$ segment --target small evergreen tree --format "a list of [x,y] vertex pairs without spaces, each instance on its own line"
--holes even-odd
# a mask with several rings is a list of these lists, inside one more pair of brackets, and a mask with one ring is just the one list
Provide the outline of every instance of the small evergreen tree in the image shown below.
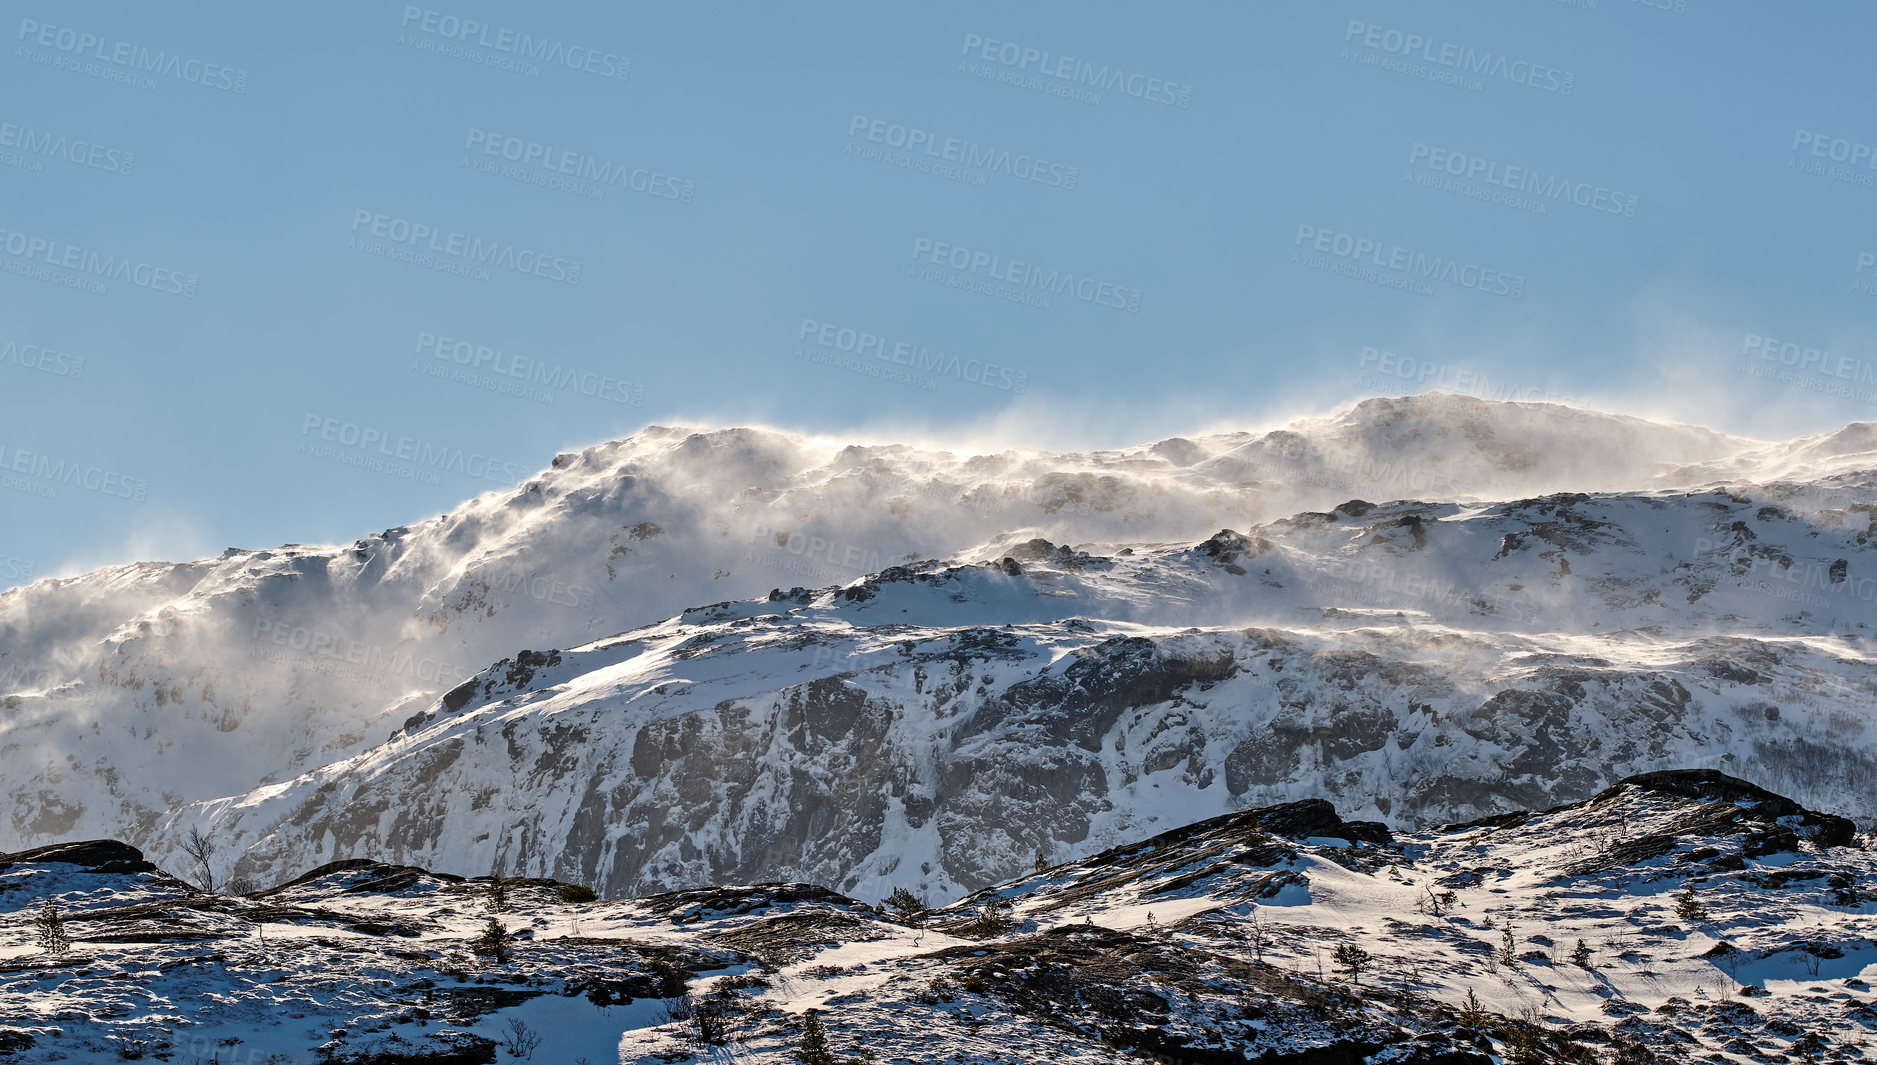
[[1033,865],[1033,871],[1038,874],[1044,873],[1050,868],[1050,864],[1043,852],[1039,850],[1035,857]]
[[487,901],[491,913],[505,912],[510,908],[506,888],[498,865],[492,867],[491,878]]
[[1501,1044],[1504,1049],[1506,1060],[1521,1065],[1539,1062],[1543,1057],[1542,1045],[1530,1027],[1522,1022],[1513,1022],[1501,1031]]
[[649,966],[656,980],[658,997],[669,1000],[678,999],[688,994],[688,982],[694,973],[663,958],[654,957],[650,961]]
[[1691,921],[1705,920],[1709,915],[1708,907],[1697,898],[1694,884],[1690,881],[1681,893],[1676,896],[1674,909],[1677,916],[1684,920]]
[[885,900],[886,906],[895,912],[903,923],[911,923],[927,909],[923,900],[904,886],[895,889]]
[[1351,943],[1338,944],[1333,955],[1336,964],[1350,975],[1351,981],[1360,987],[1360,973],[1371,965],[1371,955],[1358,945]]
[[964,929],[962,934],[975,938],[985,938],[1002,935],[1014,930],[1019,924],[1007,910],[1008,903],[1000,906],[1000,899],[992,898],[985,902],[969,925]]
[[1592,951],[1583,939],[1578,939],[1572,955],[1573,962],[1580,967],[1587,970],[1591,968]]
[[43,902],[40,912],[34,921],[41,951],[47,954],[58,955],[70,950],[70,941],[57,905],[50,897]]
[[493,964],[502,965],[508,961],[510,954],[507,927],[492,916],[480,935],[472,942],[471,949],[475,954],[490,959]]
[[837,1065],[837,1060],[828,1043],[826,1033],[816,1011],[810,1009],[805,1016],[802,1036],[796,1052],[797,1060],[803,1065]]
[[1503,964],[1510,965],[1516,964],[1517,960],[1516,949],[1516,939],[1512,927],[1509,923],[1502,931],[1499,959]]
[[1488,1024],[1488,1017],[1474,989],[1470,988],[1460,1013],[1459,1022],[1462,1027],[1472,1031],[1484,1031]]

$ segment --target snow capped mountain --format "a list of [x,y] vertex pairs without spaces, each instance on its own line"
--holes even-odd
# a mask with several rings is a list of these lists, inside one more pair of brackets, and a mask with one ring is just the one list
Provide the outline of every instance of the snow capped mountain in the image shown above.
[[1425,396],[1376,401],[1260,435],[1227,433],[1083,455],[1019,451],[975,455],[804,439],[766,431],[661,429],[562,456],[525,485],[343,547],[232,551],[213,561],[122,566],[0,593],[0,760],[10,813],[0,838],[20,847],[76,836],[126,836],[173,866],[180,834],[200,825],[224,838],[220,872],[264,881],[338,857],[375,857],[464,872],[502,868],[592,882],[610,894],[780,876],[819,880],[871,899],[904,882],[945,898],[1009,876],[1042,850],[1064,858],[1237,805],[1328,795],[1363,815],[1411,825],[1583,798],[1627,771],[1718,765],[1868,817],[1872,785],[1870,624],[1877,621],[1877,459],[1870,425],[1779,445],[1551,405]]
[[[1870,817],[1877,756],[1864,709],[1877,684],[1870,648],[1870,537],[1724,492],[1544,498],[1507,505],[1358,505],[1217,536],[1199,545],[1089,554],[1031,540],[996,563],[903,565],[843,587],[724,603],[564,652],[532,653],[499,663],[409,719],[391,742],[280,785],[179,810],[151,837],[159,850],[196,823],[231,842],[232,871],[263,882],[323,860],[364,855],[463,869],[491,867],[593,883],[608,895],[771,877],[811,880],[875,900],[899,883],[945,898],[1015,874],[1037,854],[1087,854],[1168,824],[1253,803],[1326,795],[1362,815],[1418,825],[1585,798],[1625,773],[1690,765],[1726,766]],[[1815,607],[1797,607],[1765,589],[1768,573],[1819,573]]]

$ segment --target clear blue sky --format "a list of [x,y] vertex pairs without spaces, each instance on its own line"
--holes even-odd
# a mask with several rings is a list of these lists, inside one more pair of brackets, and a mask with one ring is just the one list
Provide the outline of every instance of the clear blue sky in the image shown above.
[[[82,564],[354,537],[428,515],[546,464],[555,451],[665,422],[758,423],[867,437],[952,430],[1038,443],[1116,445],[1421,388],[1572,398],[1776,437],[1876,417],[1877,123],[1868,80],[1877,9],[1863,2],[1791,5],[1725,0],[1117,4],[515,5],[429,0],[438,4],[7,4],[0,96],[0,585]],[[388,449],[403,475],[349,464]]]

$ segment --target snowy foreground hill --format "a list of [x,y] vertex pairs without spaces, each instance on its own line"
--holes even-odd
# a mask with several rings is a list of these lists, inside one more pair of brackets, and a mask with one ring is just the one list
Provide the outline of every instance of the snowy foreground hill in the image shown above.
[[125,838],[168,868],[196,873],[179,846],[192,829],[217,839],[217,880],[269,884],[334,859],[375,858],[467,875],[492,870],[588,883],[610,898],[722,882],[804,879],[874,902],[897,886],[949,900],[1049,859],[1083,856],[1205,816],[1312,796],[1405,829],[1584,799],[1625,774],[1696,765],[1721,769],[1858,818],[1876,817],[1877,425],[1773,444],[1570,408],[1431,396],[1372,401],[1268,433],[1203,436],[1093,454],[965,454],[906,446],[854,446],[763,431],[661,429],[562,456],[524,485],[344,546],[229,551],[214,561],[125,565],[0,593],[0,845],[14,850],[74,838]]
[[[1877,860],[1851,824],[1711,770],[1637,776],[1574,805],[1407,833],[1341,817],[1321,799],[1239,811],[1030,874],[927,913],[908,900],[889,912],[807,883],[706,888],[611,902],[552,879],[470,879],[356,859],[325,866],[273,889],[237,896],[198,892],[119,842],[71,843],[0,856],[0,1061],[109,1062],[137,1058],[226,1065],[720,1062],[791,1063],[813,1024],[838,1062],[1243,1062],[1486,1065],[1495,1062],[1867,1062],[1877,1055]],[[41,952],[33,920],[47,899],[60,907],[69,950]]]

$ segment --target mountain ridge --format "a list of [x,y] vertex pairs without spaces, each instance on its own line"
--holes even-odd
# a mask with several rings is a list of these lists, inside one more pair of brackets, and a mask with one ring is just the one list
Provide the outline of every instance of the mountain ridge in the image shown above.
[[[1138,817],[1316,795],[1419,821],[1588,797],[1617,766],[1629,773],[1699,758],[1726,759],[1859,810],[1877,774],[1858,704],[1876,690],[1862,561],[1836,586],[1837,626],[1810,610],[1791,615],[1753,579],[1766,554],[1870,550],[1855,534],[1826,547],[1819,530],[1722,493],[1695,497],[1572,497],[1493,508],[1358,507],[1183,546],[1100,556],[1034,543],[996,563],[924,563],[892,568],[848,585],[720,603],[577,648],[525,653],[495,665],[402,723],[390,743],[265,792],[178,811],[164,824],[169,837],[207,817],[261,870],[308,863],[314,839],[338,854],[399,844],[418,865],[474,851],[513,869],[598,882],[610,893],[771,874],[760,862],[807,860],[815,874],[878,895],[901,860],[947,871],[919,889],[948,896],[1009,874],[1037,850],[1086,849],[1135,831]],[[1726,530],[1746,521],[1764,530],[1728,550],[1696,551],[1691,527],[1676,562],[1624,573],[1641,550],[1624,531],[1668,508]],[[1465,559],[1488,560],[1479,583],[1453,589],[1435,579]],[[802,809],[843,817],[834,854]],[[1323,606],[1337,589],[1384,597],[1378,607]],[[984,825],[1024,825],[1000,847],[986,844]]]
[[[992,562],[1002,576],[966,581],[983,599],[967,624],[933,613],[925,640],[1015,623],[1200,646],[1181,629],[1272,630],[1274,649],[1299,639],[1330,677],[1339,654],[1359,651],[1393,675],[1454,673],[1479,704],[1526,717],[1596,694],[1661,687],[1666,696],[1608,695],[1685,714],[1682,692],[1705,702],[1697,715],[1749,738],[1716,747],[1777,775],[1833,746],[1847,753],[1808,783],[1826,799],[1862,779],[1869,606],[1877,588],[1866,553],[1877,526],[1877,495],[1860,425],[1782,445],[1546,404],[1508,404],[1440,395],[1366,402],[1276,431],[1179,438],[1085,455],[1017,450],[964,456],[899,445],[863,447],[747,429],[702,433],[667,427],[560,456],[529,483],[339,548],[289,547],[180,564],[135,564],[0,592],[0,769],[12,783],[0,841],[19,845],[80,832],[125,834],[162,850],[203,810],[267,805],[314,774],[367,757],[439,711],[448,695],[524,648],[563,655],[661,625],[699,622],[714,604],[808,597],[768,613],[840,603],[846,637],[802,642],[804,658],[749,686],[773,692],[843,672],[833,656],[891,643],[894,621],[856,595],[895,593],[950,567]],[[1194,771],[1348,798],[1361,786],[1267,771],[1221,750]],[[1144,767],[1126,756],[1102,769],[1108,791],[1137,787]],[[1503,654],[1558,667],[1503,677],[1479,663]],[[1672,634],[1671,668],[1650,666],[1655,631]],[[1307,721],[1283,732],[1335,763]],[[1740,477],[1763,469],[1809,477],[1753,485]],[[718,626],[774,627],[750,615],[704,624],[690,639]],[[916,677],[887,671],[905,696],[922,700]],[[1432,647],[1470,648],[1457,665],[1440,663]],[[1550,490],[1495,501],[1495,486]],[[1731,461],[1732,481],[1693,483]],[[1615,455],[1589,493],[1585,470]],[[1153,719],[1183,713],[1175,690]]]

